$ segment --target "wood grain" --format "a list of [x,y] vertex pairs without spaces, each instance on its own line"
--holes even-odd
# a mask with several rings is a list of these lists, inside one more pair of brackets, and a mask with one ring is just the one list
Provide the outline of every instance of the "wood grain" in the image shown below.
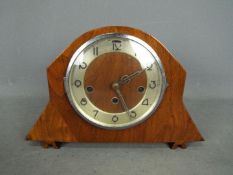
[[[29,140],[39,141],[44,142],[46,146],[51,145],[55,147],[57,142],[120,142],[143,143],[152,143],[159,142],[170,143],[174,149],[178,146],[184,147],[185,143],[204,140],[191,118],[184,105],[183,100],[183,95],[186,73],[184,69],[160,42],[151,36],[144,32],[134,28],[119,26],[110,26],[92,30],[80,36],[48,67],[47,71],[50,99],[48,105],[26,137]],[[143,123],[128,129],[120,130],[107,130],[96,127],[83,120],[74,110],[71,106],[65,93],[63,81],[68,64],[74,52],[84,43],[88,40],[98,35],[106,33],[112,33],[115,32],[122,33],[135,36],[145,41],[153,48],[160,58],[165,70],[166,77],[170,87],[167,88],[159,107],[155,113]],[[110,110],[121,110],[119,108]],[[92,82],[86,82],[87,84]]]

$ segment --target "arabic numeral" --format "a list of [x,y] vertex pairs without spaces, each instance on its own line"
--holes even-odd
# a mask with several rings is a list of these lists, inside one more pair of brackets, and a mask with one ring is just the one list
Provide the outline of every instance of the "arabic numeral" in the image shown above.
[[115,114],[112,118],[112,120],[114,123],[118,121],[119,119]]
[[98,47],[93,47],[93,55],[98,56]]
[[130,113],[130,117],[135,118],[137,115],[138,114],[134,111],[131,111]]
[[82,85],[80,84],[82,84],[80,80],[76,80],[74,83],[75,86],[78,87]]
[[156,81],[152,80],[151,82],[150,80],[149,87],[149,88],[154,89],[156,86]]
[[86,69],[87,67],[87,63],[83,62],[79,65],[79,69]]
[[147,98],[142,101],[142,105],[149,105],[149,102]]
[[116,51],[121,50],[121,45],[122,47],[121,42],[120,40],[112,40],[112,42],[113,50]]
[[149,65],[151,66],[147,66],[147,70],[150,71],[152,71],[153,64]]
[[94,114],[94,117],[96,117],[99,111],[97,110],[93,110]]
[[86,98],[82,98],[80,102],[81,105],[86,105],[87,103],[87,102]]

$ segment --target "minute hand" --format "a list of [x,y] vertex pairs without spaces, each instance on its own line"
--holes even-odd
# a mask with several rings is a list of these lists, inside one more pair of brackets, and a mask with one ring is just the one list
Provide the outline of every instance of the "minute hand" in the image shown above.
[[130,112],[128,107],[126,103],[120,90],[119,84],[118,83],[114,83],[113,85],[112,83],[112,86],[115,91],[120,99],[120,101],[124,110],[126,111],[124,112],[128,112],[127,113],[130,117]]

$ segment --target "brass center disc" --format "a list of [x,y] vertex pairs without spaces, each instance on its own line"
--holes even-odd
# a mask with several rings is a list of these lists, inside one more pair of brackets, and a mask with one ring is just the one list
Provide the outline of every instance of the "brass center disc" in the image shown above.
[[[84,85],[85,89],[92,86],[93,90],[91,93],[86,90],[86,95],[94,105],[104,111],[112,113],[124,112],[120,100],[120,98],[118,103],[112,103],[112,99],[115,97],[119,98],[118,97],[116,93],[112,87],[112,84],[117,81],[123,76],[132,74],[134,72],[142,69],[139,62],[134,58],[127,54],[118,52],[116,53],[106,53],[97,57],[88,67],[85,74],[84,81]],[[143,97],[144,93],[138,91],[138,87],[142,87],[146,90],[147,81],[145,72],[143,72],[128,83],[121,86],[120,87],[121,92],[127,105],[129,109],[133,108]]]

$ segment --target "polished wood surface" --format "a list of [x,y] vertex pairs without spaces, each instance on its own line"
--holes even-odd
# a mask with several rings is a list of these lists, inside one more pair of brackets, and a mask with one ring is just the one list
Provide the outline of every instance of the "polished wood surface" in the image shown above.
[[[162,142],[169,143],[173,149],[179,146],[184,148],[185,143],[204,140],[191,118],[184,105],[183,100],[183,95],[186,73],[184,69],[160,42],[151,36],[137,29],[119,26],[110,26],[92,30],[82,35],[77,39],[48,67],[47,71],[50,99],[48,105],[42,113],[37,121],[26,137],[29,140],[40,141],[44,143],[45,147],[51,145],[56,148],[57,146],[56,142],[120,142],[149,143]],[[92,125],[83,120],[74,110],[71,106],[65,93],[63,81],[68,64],[73,53],[84,43],[88,40],[98,35],[113,32],[124,33],[138,37],[148,43],[156,52],[160,58],[165,70],[166,77],[169,85],[165,92],[164,97],[158,109],[152,116],[142,123],[129,129],[119,130],[108,130],[99,128]],[[120,110],[119,108],[115,110]]]
[[[102,55],[98,57],[89,65],[85,75],[85,80],[84,87],[93,86],[93,93],[86,93],[89,98],[92,102],[94,104],[99,108],[105,111],[114,113],[126,111],[122,107],[121,103],[116,104],[112,103],[112,97],[118,97],[115,91],[112,87],[112,84],[118,80],[124,75],[129,75],[136,71],[142,70],[139,62],[128,54],[117,52],[119,53],[107,53]],[[125,85],[121,86],[121,92],[127,105],[128,105],[129,109],[135,106],[142,98],[144,94],[139,92],[137,90],[140,85],[146,89],[147,82],[146,77],[145,71],[139,76],[135,77],[134,80]]]

